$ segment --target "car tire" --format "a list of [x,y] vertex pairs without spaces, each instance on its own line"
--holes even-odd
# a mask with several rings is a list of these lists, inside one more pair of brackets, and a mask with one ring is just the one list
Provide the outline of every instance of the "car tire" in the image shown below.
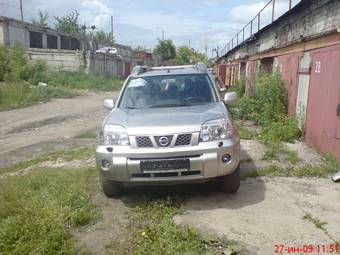
[[222,191],[228,193],[236,193],[239,188],[240,184],[240,164],[238,164],[238,165],[234,171],[234,172],[228,175],[223,176],[219,177],[219,184]]
[[107,197],[115,197],[120,196],[123,192],[123,184],[120,182],[108,180],[106,179],[102,176],[101,179],[102,189],[104,193]]

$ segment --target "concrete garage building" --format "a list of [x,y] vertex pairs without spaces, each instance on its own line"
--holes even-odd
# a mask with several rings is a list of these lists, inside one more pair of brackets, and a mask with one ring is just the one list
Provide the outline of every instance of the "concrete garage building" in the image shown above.
[[[304,125],[305,141],[322,153],[333,153],[340,161],[340,0],[301,0],[298,4],[282,15],[268,25],[247,36],[242,38],[242,30],[225,48],[217,63],[217,72],[226,85],[231,85],[243,76],[246,81],[246,94],[250,94],[254,85],[254,81],[258,73],[276,71],[280,72],[285,82],[288,101],[288,112],[290,116],[295,114],[303,119]],[[256,16],[250,25],[257,27],[257,21]],[[275,4],[274,0],[268,3]]]
[[[141,54],[139,48],[136,52],[130,47],[125,45],[104,41],[97,41],[85,36],[60,32],[47,27],[43,28],[39,26],[6,17],[0,17],[0,44],[13,46],[18,42],[26,48],[29,59],[33,61],[38,58],[46,60],[48,66],[52,69],[56,69],[70,71],[79,71],[103,73],[116,77],[125,77],[130,74],[132,67],[136,65],[153,65],[152,53]],[[117,49],[117,55],[105,54],[95,54],[95,51],[104,47],[113,47]]]

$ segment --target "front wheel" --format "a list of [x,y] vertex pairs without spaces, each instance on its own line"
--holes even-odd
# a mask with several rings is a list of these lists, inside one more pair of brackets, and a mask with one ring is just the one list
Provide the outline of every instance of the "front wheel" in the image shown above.
[[123,184],[119,182],[108,180],[101,176],[101,181],[102,187],[104,194],[108,197],[113,197],[120,196],[123,192]]
[[218,182],[222,191],[226,192],[227,193],[236,193],[239,188],[240,184],[240,164],[238,164],[238,165],[234,171],[233,173],[224,176],[218,177]]

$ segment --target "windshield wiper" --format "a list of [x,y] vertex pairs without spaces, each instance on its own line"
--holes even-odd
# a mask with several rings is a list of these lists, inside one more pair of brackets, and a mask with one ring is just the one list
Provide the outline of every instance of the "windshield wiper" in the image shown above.
[[124,109],[139,109],[141,108],[131,107],[124,107]]
[[158,105],[154,105],[147,107],[150,108],[160,108],[173,107],[177,107],[188,106],[192,106],[189,104],[162,104]]

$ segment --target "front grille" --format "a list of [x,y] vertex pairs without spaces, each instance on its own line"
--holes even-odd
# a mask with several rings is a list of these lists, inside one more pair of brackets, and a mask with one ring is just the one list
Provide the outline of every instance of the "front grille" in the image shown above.
[[190,145],[191,141],[191,139],[192,135],[190,134],[179,134],[177,137],[175,145],[176,146]]
[[173,135],[166,135],[164,136],[154,136],[154,138],[156,142],[159,147],[169,147],[172,141],[173,137]]
[[[185,133],[187,134],[182,134],[174,135],[153,136],[136,136],[135,138],[137,147],[144,148],[160,147],[181,146],[186,146],[191,145],[192,135],[191,133]],[[154,139],[154,143],[156,143],[155,145],[153,144],[152,139]]]
[[136,137],[137,146],[140,147],[153,147],[153,145],[149,136],[138,136],[140,137]]

